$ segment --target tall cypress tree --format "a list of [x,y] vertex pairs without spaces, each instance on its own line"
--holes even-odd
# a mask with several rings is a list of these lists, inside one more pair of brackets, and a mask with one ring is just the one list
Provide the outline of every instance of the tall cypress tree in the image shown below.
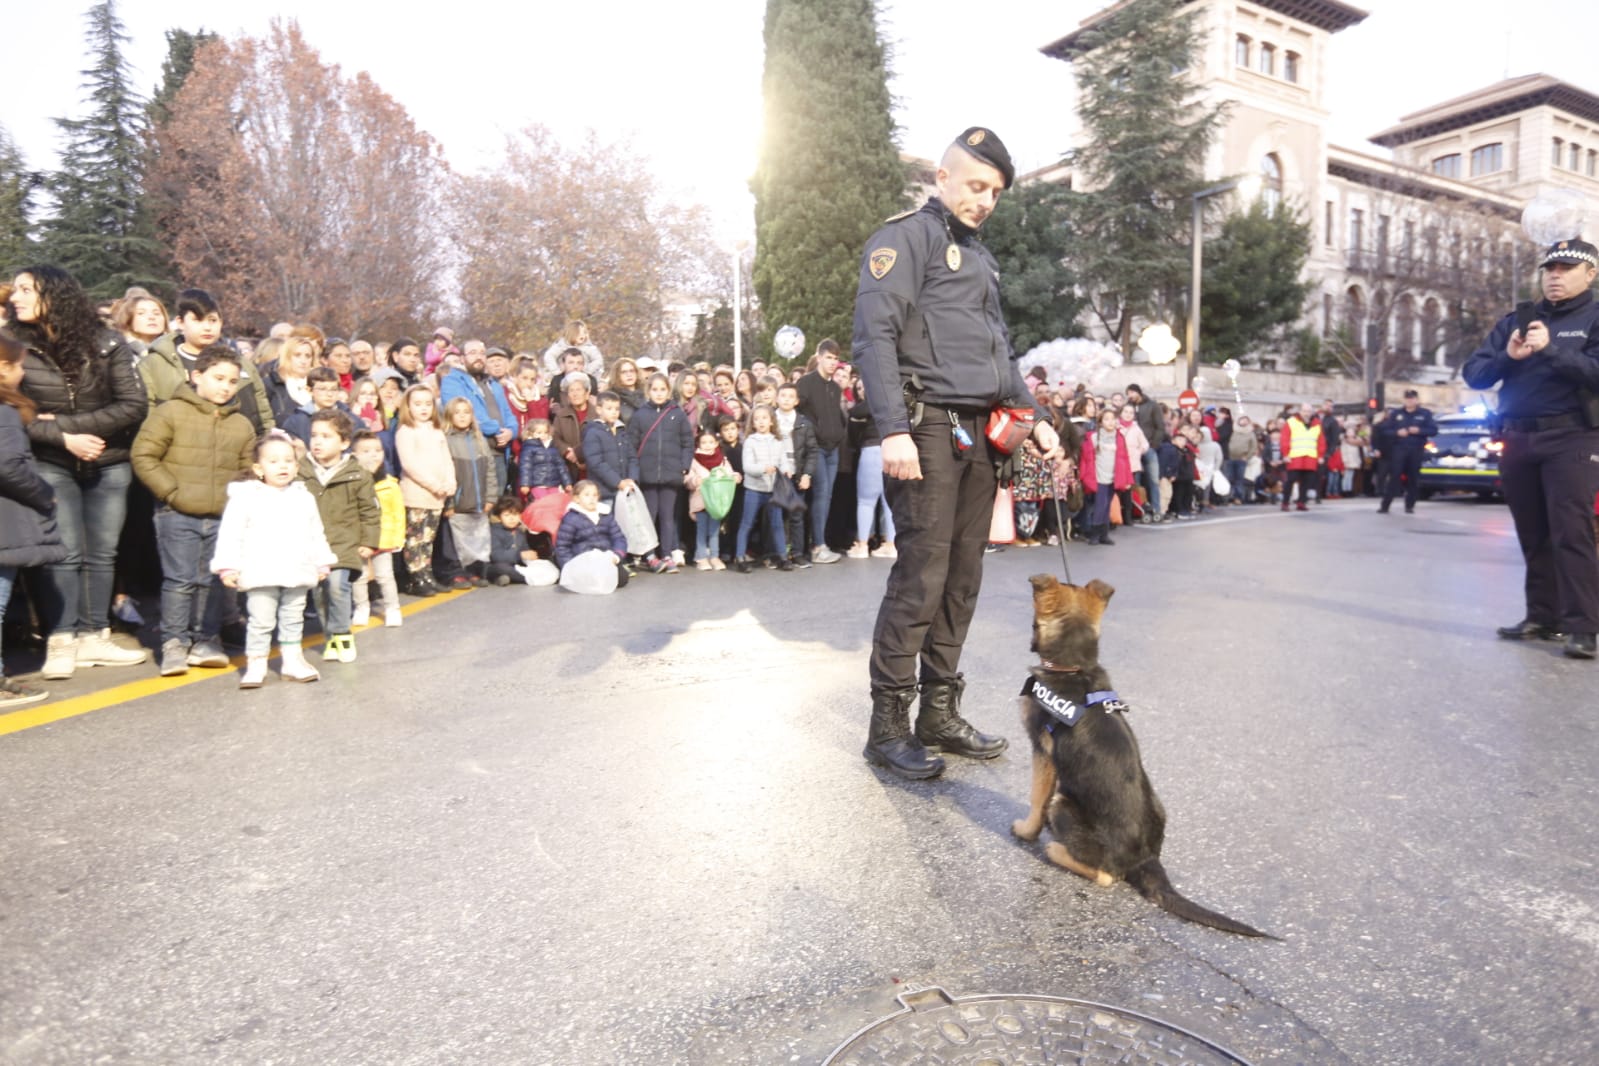
[[895,142],[885,47],[879,36],[874,0],[768,0],[765,19],[764,121],[759,162],[753,180],[757,242],[752,279],[770,331],[788,323],[802,328],[811,344],[829,335],[848,348],[859,259],[873,230],[905,204],[906,175]]
[[42,241],[44,256],[73,273],[92,295],[118,297],[128,285],[154,285],[160,276],[161,249],[141,209],[145,155],[144,103],[132,88],[122,47],[129,40],[116,13],[114,0],[104,0],[88,10],[86,38],[91,66],[81,73],[90,111],[81,119],[55,119],[65,138],[60,167],[48,185],[56,203],[56,215],[43,226]]
[[1012,189],[1003,196],[982,229],[982,240],[998,262],[1005,319],[1013,347],[1019,356],[1046,340],[1081,336],[1083,331],[1076,321],[1085,304],[1066,256],[1077,245],[1071,230],[1068,208],[1072,193],[1058,184],[1035,182]]
[[167,31],[168,53],[162,64],[162,80],[148,104],[146,110],[150,126],[157,127],[165,123],[170,116],[172,104],[194,66],[195,54],[202,45],[217,39],[217,34],[202,29],[194,32],[178,28]]
[[1173,323],[1179,314],[1178,297],[1185,289],[1190,254],[1191,194],[1202,187],[1204,153],[1224,119],[1224,105],[1206,106],[1194,101],[1195,87],[1188,76],[1202,49],[1195,11],[1182,11],[1186,0],[1133,0],[1084,34],[1084,53],[1074,60],[1085,145],[1069,154],[1068,160],[1081,178],[1077,187],[1086,191],[1073,198],[1076,267],[1093,298],[1094,310],[1109,332],[1130,352],[1134,318]]
[[41,176],[28,170],[24,158],[7,130],[0,125],[0,272],[20,266],[32,258],[30,210],[34,189],[42,180]]

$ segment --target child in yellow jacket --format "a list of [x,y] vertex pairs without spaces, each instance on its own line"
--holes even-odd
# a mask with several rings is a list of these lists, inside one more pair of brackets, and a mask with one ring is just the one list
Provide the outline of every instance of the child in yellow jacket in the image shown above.
[[380,534],[377,549],[368,562],[366,572],[353,583],[354,607],[351,628],[363,627],[371,619],[370,582],[377,582],[384,611],[384,626],[397,627],[403,624],[393,566],[393,555],[404,547],[406,522],[405,507],[399,482],[386,468],[383,444],[377,434],[368,429],[355,432],[352,445],[352,453],[358,464],[371,475],[380,511]]

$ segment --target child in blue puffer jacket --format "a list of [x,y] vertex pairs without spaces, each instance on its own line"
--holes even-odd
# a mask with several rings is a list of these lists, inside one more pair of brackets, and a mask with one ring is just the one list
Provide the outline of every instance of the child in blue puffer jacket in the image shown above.
[[627,541],[618,524],[607,508],[602,508],[598,486],[592,481],[585,479],[576,483],[572,500],[556,533],[555,563],[563,569],[569,562],[588,551],[599,550],[609,552],[618,567],[618,587],[626,586],[629,575],[627,568],[621,565],[626,556]]
[[518,468],[518,487],[523,500],[537,499],[560,490],[570,491],[572,486],[570,473],[560,450],[553,442],[551,422],[545,418],[533,418],[527,422],[525,439],[522,443]]

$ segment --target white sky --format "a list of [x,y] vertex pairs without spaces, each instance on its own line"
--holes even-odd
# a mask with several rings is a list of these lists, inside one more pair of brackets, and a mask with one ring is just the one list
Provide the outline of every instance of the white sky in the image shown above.
[[[120,0],[137,85],[147,94],[158,81],[168,27],[260,34],[273,16],[296,16],[309,42],[348,73],[365,69],[441,142],[454,168],[470,172],[492,164],[507,133],[536,121],[574,139],[590,126],[608,140],[629,139],[668,190],[712,206],[725,240],[753,231],[746,179],[754,166],[761,110],[763,0],[540,0],[519,4],[322,1],[297,7],[281,0]],[[997,130],[1023,171],[1054,161],[1067,143],[1074,89],[1069,65],[1043,57],[1038,48],[1068,33],[1105,0],[965,0],[881,0],[883,33],[892,46],[902,149],[934,158],[955,132],[977,123]],[[1333,143],[1381,153],[1364,139],[1410,112],[1510,77],[1542,71],[1599,93],[1599,69],[1591,59],[1599,31],[1599,2],[1579,0],[1366,0],[1371,18],[1335,36],[1328,86]],[[1,30],[10,69],[1,119],[35,168],[54,166],[58,138],[51,117],[80,115],[85,0],[35,0],[11,6]]]

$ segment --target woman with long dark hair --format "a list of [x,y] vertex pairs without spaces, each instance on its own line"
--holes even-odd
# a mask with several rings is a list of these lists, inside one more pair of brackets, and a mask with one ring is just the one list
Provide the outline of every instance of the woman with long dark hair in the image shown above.
[[147,393],[133,366],[134,354],[120,335],[103,328],[84,290],[72,276],[54,265],[28,266],[16,275],[11,296],[13,335],[27,347],[22,393],[37,405],[38,415],[27,428],[43,478],[56,493],[58,524],[67,555],[50,565],[39,606],[48,641],[43,676],[49,679],[71,678],[76,666],[129,666],[145,661],[146,651],[128,649],[111,640],[108,618],[118,540],[126,513],[128,489],[132,479],[129,449],[148,408]]

